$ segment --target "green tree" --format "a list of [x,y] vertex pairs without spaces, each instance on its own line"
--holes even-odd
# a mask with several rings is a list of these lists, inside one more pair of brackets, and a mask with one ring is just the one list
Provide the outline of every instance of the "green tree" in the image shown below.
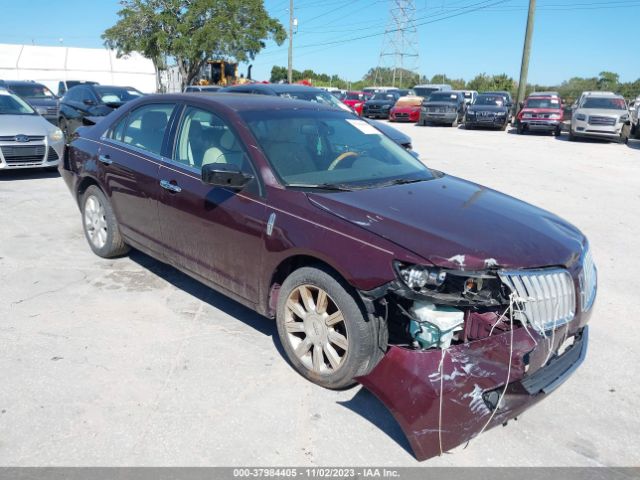
[[122,9],[118,12],[119,20],[115,25],[105,31],[102,37],[108,47],[115,49],[122,55],[137,51],[153,61],[157,71],[162,67],[162,58],[169,57],[174,59],[181,74],[183,87],[194,80],[207,60],[213,58],[223,58],[241,62],[250,60],[265,47],[265,40],[272,38],[278,44],[282,44],[286,38],[286,33],[279,21],[269,16],[264,7],[263,0],[121,0]]
[[597,82],[598,90],[602,90],[613,91],[617,90],[619,85],[619,75],[616,73],[604,71],[599,74],[599,77]]

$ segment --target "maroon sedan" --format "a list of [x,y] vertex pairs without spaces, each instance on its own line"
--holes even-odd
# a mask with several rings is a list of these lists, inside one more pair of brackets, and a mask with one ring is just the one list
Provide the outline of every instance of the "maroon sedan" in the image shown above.
[[227,94],[218,96],[167,95],[146,97],[123,106],[95,126],[80,128],[59,170],[81,209],[84,232],[92,250],[103,258],[124,255],[131,246],[173,266],[276,321],[281,342],[291,364],[301,375],[326,388],[342,389],[360,381],[389,407],[408,437],[418,460],[441,454],[493,426],[504,423],[549,394],[571,374],[583,360],[587,346],[587,323],[596,293],[596,271],[585,237],[574,227],[554,215],[487,188],[430,169],[375,128],[350,113],[307,102],[263,96]]

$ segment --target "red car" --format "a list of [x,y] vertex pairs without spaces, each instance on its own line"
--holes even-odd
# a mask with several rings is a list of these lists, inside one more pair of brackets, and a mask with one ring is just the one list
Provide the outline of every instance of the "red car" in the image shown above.
[[561,133],[563,118],[563,109],[561,100],[558,94],[552,92],[546,93],[531,94],[525,101],[520,111],[517,116],[517,133],[522,134],[528,131],[542,131],[551,132],[558,137]]
[[[388,406],[407,436],[419,460],[435,456],[517,416],[555,390],[581,364],[587,350],[588,322],[596,294],[596,271],[585,235],[557,216],[490,189],[429,168],[366,121],[326,105],[265,95],[200,95],[148,95],[116,109],[95,126],[78,128],[58,169],[81,210],[82,227],[90,247],[98,256],[109,258],[124,255],[132,247],[174,267],[275,321],[284,355],[302,376],[323,387],[341,389],[360,382]],[[211,351],[212,368],[225,368],[225,352]],[[563,421],[561,410],[543,421]],[[346,444],[347,439],[337,437],[334,442]]]
[[348,106],[354,110],[361,117],[364,104],[372,95],[359,91],[350,91],[352,92],[347,92],[346,97],[342,100],[344,104]]
[[390,110],[389,120],[392,121],[417,123],[420,118],[420,113],[423,99],[420,97],[402,97],[397,102],[395,106]]

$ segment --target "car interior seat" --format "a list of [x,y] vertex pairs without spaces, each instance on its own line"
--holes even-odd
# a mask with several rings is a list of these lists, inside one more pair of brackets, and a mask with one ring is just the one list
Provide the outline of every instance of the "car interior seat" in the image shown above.
[[141,118],[140,127],[140,131],[134,143],[138,146],[154,153],[160,154],[165,131],[168,121],[167,113],[160,111],[155,111],[151,110],[144,113]]
[[317,171],[317,167],[306,147],[306,140],[305,136],[300,134],[294,122],[286,121],[282,121],[278,126],[277,130],[271,132],[271,140],[264,145],[267,154],[270,160],[274,165],[277,171],[283,176],[288,176]]

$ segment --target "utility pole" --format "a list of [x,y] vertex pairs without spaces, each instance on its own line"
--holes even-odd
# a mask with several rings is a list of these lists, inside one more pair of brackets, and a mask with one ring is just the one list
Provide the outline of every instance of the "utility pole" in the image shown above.
[[290,0],[289,3],[289,38],[288,61],[288,81],[290,84],[293,83],[293,40],[294,18],[294,4],[293,0]]
[[531,42],[533,34],[535,13],[536,4],[536,0],[529,0],[529,5],[526,30],[523,51],[520,76],[516,101],[515,110],[516,114],[520,107],[520,103],[524,101],[526,91],[530,54]]

